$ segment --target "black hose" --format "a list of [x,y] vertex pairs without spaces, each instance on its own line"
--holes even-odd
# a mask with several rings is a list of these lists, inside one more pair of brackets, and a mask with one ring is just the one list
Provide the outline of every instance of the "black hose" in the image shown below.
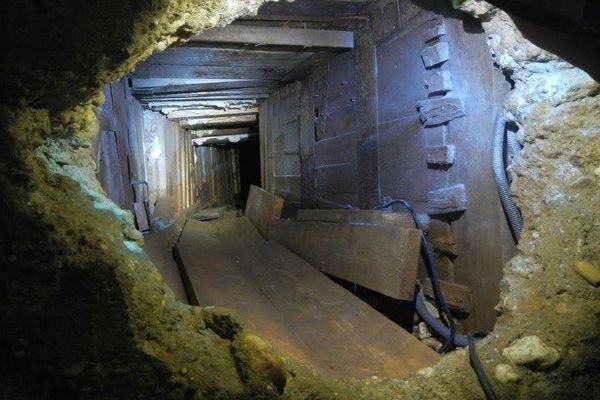
[[439,284],[439,278],[435,260],[433,254],[433,252],[425,234],[425,231],[414,210],[407,201],[399,199],[393,199],[373,209],[384,209],[396,204],[402,205],[411,215],[415,224],[416,228],[422,230],[421,241],[421,253],[424,260],[428,275],[430,279],[437,308],[448,324],[449,330],[445,343],[440,352],[447,352],[453,350],[455,346],[456,326],[453,318]]
[[506,126],[506,121],[500,111],[496,118],[494,129],[494,133],[492,149],[492,164],[494,175],[502,205],[506,214],[514,240],[518,243],[523,227],[523,218],[518,208],[510,195],[510,190],[504,162],[504,142]]
[[[438,319],[429,313],[425,304],[425,300],[421,288],[417,295],[415,304],[415,308],[417,313],[422,320],[433,330],[439,335],[444,338],[448,339],[450,335],[450,330]],[[467,337],[462,335],[456,334],[454,338],[454,345],[460,347],[467,347],[468,343]]]
[[468,344],[469,357],[470,363],[476,374],[481,387],[485,395],[487,400],[496,400],[496,395],[490,383],[487,378],[485,371],[477,354],[474,338],[476,336],[484,336],[487,334],[480,333],[467,336]]

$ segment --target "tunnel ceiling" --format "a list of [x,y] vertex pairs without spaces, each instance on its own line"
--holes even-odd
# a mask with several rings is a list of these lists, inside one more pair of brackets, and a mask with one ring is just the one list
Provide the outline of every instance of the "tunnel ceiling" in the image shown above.
[[156,53],[137,67],[129,77],[129,83],[133,94],[146,109],[161,112],[170,120],[180,123],[184,128],[193,130],[197,138],[211,137],[208,142],[216,141],[216,137],[239,139],[253,133],[247,128],[256,124],[258,117],[258,106],[278,88],[288,83],[300,80],[313,70],[341,52],[354,48],[354,36],[352,30],[343,22],[362,18],[361,11],[371,1],[363,0],[344,1],[334,0],[299,0],[295,2],[270,2],[261,7],[257,16],[243,18],[226,27],[213,29],[192,37],[187,43]]

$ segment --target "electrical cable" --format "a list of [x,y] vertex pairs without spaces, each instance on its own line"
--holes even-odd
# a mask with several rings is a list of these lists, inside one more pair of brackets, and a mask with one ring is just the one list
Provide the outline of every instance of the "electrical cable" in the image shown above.
[[[450,337],[450,330],[444,324],[444,323],[430,313],[427,309],[425,303],[425,299],[421,288],[419,288],[415,302],[415,309],[420,318],[435,332],[446,340]],[[467,336],[456,334],[454,340],[454,345],[458,347],[467,347],[468,343]]]
[[496,400],[497,398],[495,393],[488,379],[484,369],[478,356],[475,344],[474,337],[483,337],[487,336],[487,333],[479,332],[467,336],[468,344],[469,357],[470,363],[475,372],[478,379],[480,385],[484,393],[487,400]]
[[422,225],[410,204],[404,200],[398,199],[392,199],[379,206],[374,207],[375,210],[385,209],[395,204],[399,204],[406,208],[411,215],[416,227],[422,231],[421,240],[422,245],[421,248],[427,270],[432,286],[437,307],[440,311],[440,316],[444,315],[449,327],[447,327],[439,320],[435,318],[427,311],[421,288],[419,286],[415,306],[418,314],[424,319],[427,324],[439,334],[446,339],[446,341],[440,352],[446,352],[451,350],[456,346],[464,347],[468,346],[469,357],[470,363],[475,372],[481,387],[485,395],[487,400],[496,400],[497,398],[484,370],[476,350],[474,337],[485,337],[487,333],[476,333],[466,336],[456,334],[456,327],[448,306],[439,285],[439,279],[435,262],[430,245]]
[[455,346],[456,326],[446,301],[440,287],[437,268],[431,247],[425,233],[425,231],[414,210],[410,204],[404,200],[400,199],[392,199],[379,206],[373,208],[376,210],[384,209],[396,204],[401,204],[411,215],[415,224],[416,228],[422,230],[421,241],[421,252],[424,259],[428,275],[430,279],[437,308],[440,310],[440,314],[444,317],[449,328],[449,334],[440,352],[447,352],[453,350]]
[[500,199],[508,220],[514,241],[518,243],[523,227],[523,218],[518,208],[514,202],[510,194],[510,188],[506,172],[504,156],[504,146],[506,126],[506,121],[501,112],[498,112],[495,123],[492,150],[492,167]]

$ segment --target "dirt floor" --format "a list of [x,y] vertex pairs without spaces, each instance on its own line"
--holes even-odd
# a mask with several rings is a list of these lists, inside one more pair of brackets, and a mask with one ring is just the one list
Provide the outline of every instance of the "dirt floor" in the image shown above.
[[[180,38],[254,10],[260,1],[123,0],[117,3],[67,1],[6,2],[2,19],[4,63],[1,68],[4,89],[0,93],[0,207],[0,318],[4,323],[0,339],[0,397],[13,399],[68,398],[80,399],[139,398],[197,399],[285,398],[292,399],[478,399],[483,397],[463,349],[445,357],[437,366],[407,380],[380,379],[325,381],[298,365],[286,365],[268,344],[246,330],[226,312],[187,306],[177,301],[141,248],[142,239],[133,226],[131,213],[122,211],[105,198],[96,180],[88,139],[96,130],[94,109],[101,101],[101,87],[124,74],[156,48],[163,48]],[[514,169],[514,194],[527,221],[517,257],[506,266],[498,309],[501,314],[493,333],[479,345],[482,361],[500,398],[543,399],[596,398],[600,397],[600,292],[574,271],[575,262],[583,260],[600,266],[600,95],[600,86],[584,72],[527,41],[508,16],[483,2],[469,1],[462,6],[481,17],[496,61],[516,84],[505,104],[506,114],[516,122],[524,149]]]

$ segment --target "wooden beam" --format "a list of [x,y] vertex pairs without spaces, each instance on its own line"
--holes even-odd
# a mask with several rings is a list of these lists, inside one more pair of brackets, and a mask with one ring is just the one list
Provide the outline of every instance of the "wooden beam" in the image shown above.
[[158,97],[140,97],[138,100],[144,105],[155,103],[176,104],[180,102],[212,102],[210,101],[219,102],[252,101],[259,103],[270,96],[265,93],[253,96],[245,95],[226,95],[214,96],[214,95],[190,97],[174,97],[170,98],[168,97],[164,98]]
[[196,299],[196,304],[215,305],[235,310],[243,324],[275,347],[276,351],[330,379],[339,378],[369,378],[373,376],[402,379],[423,368],[434,365],[441,357],[413,336],[343,288],[333,282],[311,266],[276,243],[263,240],[247,218],[236,218],[228,221],[223,219],[211,224],[189,220],[176,247],[179,252],[186,289],[191,288],[192,294],[188,297]]
[[270,27],[235,25],[230,25],[222,28],[213,28],[191,38],[189,42],[239,46],[278,46],[296,48],[308,51],[321,50],[340,51],[353,49],[354,45],[353,31],[343,31]]
[[285,69],[289,69],[313,55],[309,52],[287,51],[265,51],[257,49],[233,49],[190,46],[175,47],[169,48],[162,52],[152,55],[148,61],[152,64],[197,66],[202,65],[212,66],[243,67],[251,67],[259,69],[267,67]]
[[428,213],[432,215],[437,214],[453,213],[466,210],[468,206],[468,200],[466,190],[464,184],[458,184],[453,186],[447,187],[437,190],[431,191],[427,193],[428,205],[429,210]]
[[224,117],[225,116],[244,116],[250,114],[254,114],[258,113],[258,108],[247,108],[249,109],[215,110],[186,110],[174,111],[168,114],[167,118],[171,120],[192,119]]
[[306,210],[299,210],[296,219],[303,222],[312,221],[344,223],[375,224],[382,224],[397,225],[413,229],[414,223],[410,214],[406,213],[377,211],[373,210],[358,210],[324,209],[310,209]]
[[170,78],[135,78],[131,77],[131,88],[135,90],[138,89],[154,88],[158,87],[182,85],[192,85],[213,84],[236,83],[249,81],[246,79],[210,79],[196,78],[192,79]]
[[280,81],[261,79],[170,79],[166,78],[150,79],[141,79],[131,78],[132,89],[137,95],[137,92],[149,95],[154,94],[173,94],[191,92],[206,92],[237,89],[264,88],[276,88],[281,85]]
[[190,131],[191,135],[197,137],[210,137],[226,135],[243,134],[247,134],[251,133],[248,127],[244,128],[222,129],[197,130]]
[[141,102],[146,106],[152,109],[157,109],[172,108],[180,110],[193,109],[229,110],[234,109],[238,110],[252,108],[257,106],[259,102],[257,99],[249,99],[247,100],[199,100],[159,101]]
[[182,127],[190,129],[205,127],[214,127],[232,125],[247,125],[252,124],[257,122],[257,114],[252,114],[250,115],[238,116],[234,117],[230,116],[222,117],[211,118],[195,119],[186,119],[178,121]]
[[169,79],[224,79],[229,80],[233,79],[240,80],[244,79],[281,80],[286,76],[290,68],[268,67],[255,66],[251,67],[225,66],[216,66],[198,65],[194,66],[184,65],[168,65],[144,63],[139,65],[131,76],[138,79],[168,78]]
[[315,222],[300,222],[284,219],[271,221],[270,237],[303,258],[321,271],[360,285],[396,299],[413,301],[420,250],[421,231],[410,228],[403,228],[397,225],[379,225]]
[[193,139],[193,143],[198,146],[207,145],[225,144],[232,143],[238,143],[242,141],[248,140],[251,136],[256,136],[256,134],[239,134],[235,135],[229,135],[209,137],[205,137]]
[[[469,287],[446,281],[440,280],[440,287],[448,306],[454,309],[465,313],[469,313],[471,308],[471,297],[472,291]],[[433,291],[430,279],[426,278],[423,283],[423,292],[425,296],[432,299],[434,298]]]
[[283,210],[284,200],[281,198],[270,193],[265,190],[253,185],[252,185],[250,189],[248,200],[246,205],[245,214],[250,220],[265,239],[269,237],[269,231],[272,221],[280,218]]

